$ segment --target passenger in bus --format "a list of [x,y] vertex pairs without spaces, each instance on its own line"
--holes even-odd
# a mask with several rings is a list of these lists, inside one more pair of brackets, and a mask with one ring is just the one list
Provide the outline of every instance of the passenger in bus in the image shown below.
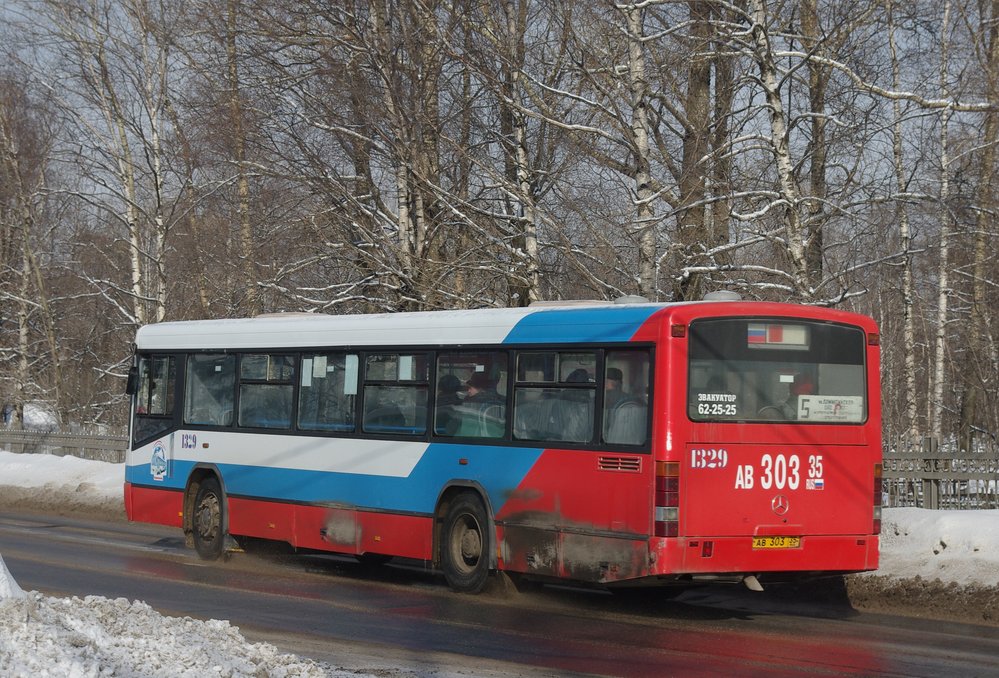
[[614,368],[608,368],[605,381],[604,426],[604,442],[626,444],[640,444],[645,441],[646,433],[647,409],[644,399],[630,395],[621,388],[623,377],[621,370]]
[[484,372],[474,372],[466,383],[467,394],[464,401],[467,404],[488,404],[503,403],[503,398],[498,393],[492,379]]
[[810,376],[806,374],[795,374],[788,390],[788,396],[784,401],[774,405],[766,405],[760,409],[758,413],[760,417],[766,420],[797,420],[799,408],[799,396],[808,395],[815,393],[815,386]]
[[459,392],[461,391],[461,384],[460,380],[456,375],[450,374],[446,374],[440,378],[438,383],[437,402],[438,405],[458,405],[461,401],[461,397]]
[[484,372],[474,372],[466,383],[467,393],[461,406],[462,420],[458,435],[476,437],[502,437],[505,427],[505,399],[497,392],[494,380]]
[[623,390],[623,374],[621,370],[617,368],[611,367],[606,370],[605,381],[605,389],[604,398],[605,410],[609,412],[627,396]]
[[639,399],[630,398],[621,401],[605,420],[605,442],[611,443],[636,445],[645,443],[647,439],[648,406]]
[[435,419],[435,434],[452,436],[456,434],[460,424],[460,415],[456,412],[462,401],[459,394],[461,383],[458,377],[452,374],[446,374],[439,379],[437,393]]
[[806,374],[797,374],[790,386],[788,397],[780,407],[784,418],[790,420],[794,420],[798,418],[799,406],[799,397],[803,395],[812,395],[815,391],[815,386],[810,376]]

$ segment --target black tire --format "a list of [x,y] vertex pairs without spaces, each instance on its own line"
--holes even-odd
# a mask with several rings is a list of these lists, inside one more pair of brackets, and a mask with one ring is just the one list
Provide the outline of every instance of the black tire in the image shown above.
[[205,560],[217,560],[223,555],[225,540],[224,518],[225,506],[225,499],[217,480],[213,478],[207,478],[201,483],[194,502],[192,518],[192,526],[194,546],[199,556]]
[[485,509],[480,499],[475,494],[465,493],[455,498],[449,507],[444,519],[441,541],[441,564],[445,578],[452,590],[465,593],[477,593],[481,591],[489,577],[489,566],[490,540],[488,532],[488,521]]

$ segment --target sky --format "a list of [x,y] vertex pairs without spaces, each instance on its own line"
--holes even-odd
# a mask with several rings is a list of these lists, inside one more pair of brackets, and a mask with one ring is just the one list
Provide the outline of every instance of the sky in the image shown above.
[[[235,678],[265,675],[273,677],[362,677],[394,672],[391,666],[372,667],[372,674],[337,667],[282,652],[270,644],[249,642],[227,620],[203,620],[162,616],[143,602],[94,596],[63,598],[46,596],[36,591],[23,591],[5,566],[0,549],[0,675],[11,678],[49,676],[89,678],[103,676],[221,676]],[[879,575],[901,578],[939,579],[945,583],[999,585],[999,510],[933,511],[910,507],[884,510]],[[106,507],[122,501],[124,465],[47,455],[0,453],[0,492],[4,487],[39,488],[71,498],[74,504]],[[436,678],[468,674],[435,671]]]

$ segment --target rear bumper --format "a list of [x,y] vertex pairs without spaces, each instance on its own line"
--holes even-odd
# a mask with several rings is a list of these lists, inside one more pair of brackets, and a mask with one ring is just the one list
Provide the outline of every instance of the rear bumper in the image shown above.
[[879,554],[879,537],[875,535],[842,535],[838,536],[802,536],[800,546],[796,548],[753,549],[752,537],[688,537],[673,539],[650,539],[651,570],[653,575],[742,573],[746,574],[787,573],[840,573],[875,570],[878,566]]

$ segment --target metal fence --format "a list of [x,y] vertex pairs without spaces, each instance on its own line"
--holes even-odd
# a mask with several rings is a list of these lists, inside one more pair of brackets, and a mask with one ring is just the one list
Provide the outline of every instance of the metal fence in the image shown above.
[[984,446],[971,452],[940,448],[932,438],[925,438],[917,444],[903,444],[886,447],[884,454],[883,477],[883,498],[885,507],[913,506],[932,509],[999,509],[999,449],[994,445]]
[[[959,455],[941,451],[929,438],[916,445],[908,444],[887,446],[884,454],[883,479],[883,505],[889,507],[911,506],[934,509],[999,509],[999,446]],[[72,456],[115,463],[123,463],[128,439],[119,435],[94,435],[71,433],[18,431],[0,428],[0,449],[18,453],[41,453]]]
[[128,440],[124,437],[113,435],[93,435],[73,433],[22,431],[6,429],[0,429],[0,449],[16,453],[27,453],[50,454],[60,456],[74,456],[86,459],[117,463],[124,463]]

